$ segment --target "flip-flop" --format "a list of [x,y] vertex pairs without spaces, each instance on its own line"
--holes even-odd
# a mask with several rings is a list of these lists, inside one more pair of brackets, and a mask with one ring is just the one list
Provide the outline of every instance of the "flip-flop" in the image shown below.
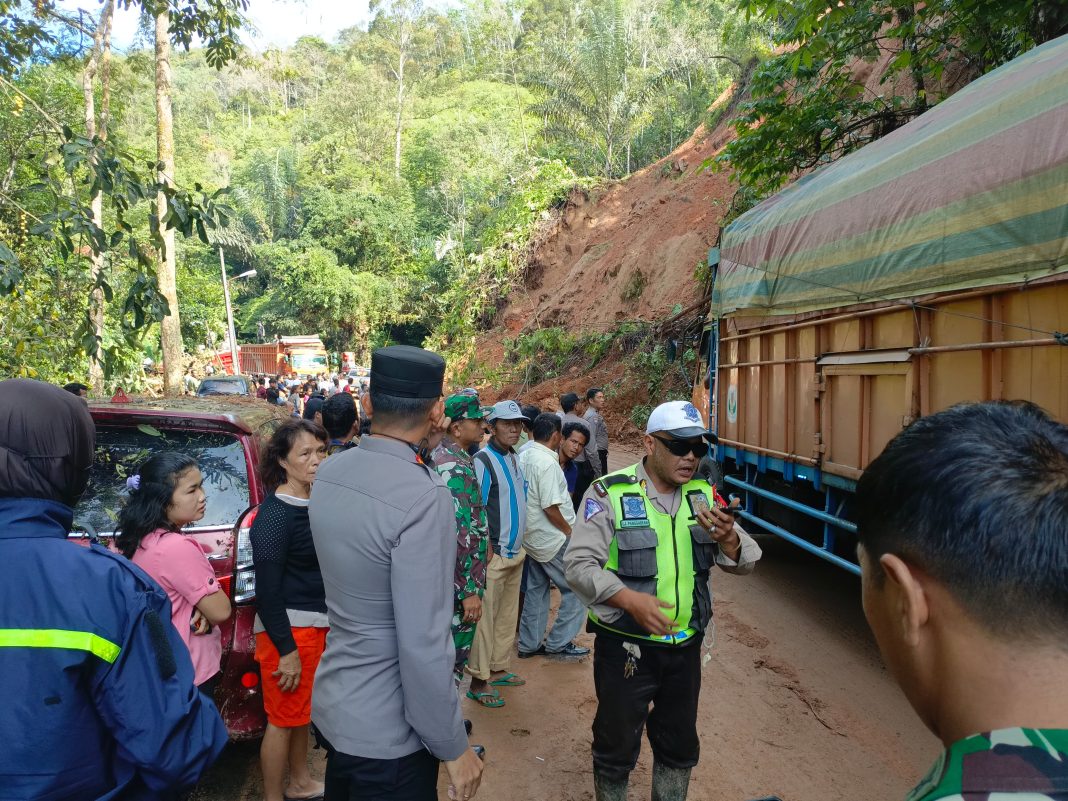
[[525,680],[510,672],[497,679],[489,681],[489,685],[497,687],[502,686],[512,687],[525,685]]
[[323,801],[325,794],[325,789],[324,791],[310,796],[284,796],[284,801]]
[[482,706],[488,708],[498,708],[503,706],[506,702],[495,691],[491,692],[473,692],[469,690],[466,694],[467,697],[475,701]]

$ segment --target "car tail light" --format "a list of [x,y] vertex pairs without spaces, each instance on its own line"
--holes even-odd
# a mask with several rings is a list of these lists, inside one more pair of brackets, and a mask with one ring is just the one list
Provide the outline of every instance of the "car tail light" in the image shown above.
[[218,577],[218,583],[220,588],[228,597],[232,597],[232,575],[228,574]]
[[239,521],[235,541],[235,564],[232,582],[232,595],[234,603],[246,603],[252,601],[255,597],[255,570],[253,566],[252,548],[250,537],[251,527],[256,517],[259,507],[251,510]]

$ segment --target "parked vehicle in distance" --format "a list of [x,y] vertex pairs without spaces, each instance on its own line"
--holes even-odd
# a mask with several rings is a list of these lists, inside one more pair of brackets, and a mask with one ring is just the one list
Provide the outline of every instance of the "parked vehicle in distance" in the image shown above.
[[726,489],[743,495],[742,520],[858,574],[853,501],[857,479],[892,438],[914,420],[961,402],[1029,400],[1068,423],[1068,226],[1068,142],[1062,127],[1068,108],[1068,40],[1063,37],[1036,48],[970,84],[913,121],[861,149],[810,174],[746,212],[722,231],[721,247],[708,255],[713,284],[712,306],[701,341],[702,371],[695,378],[694,404],[707,413],[719,440],[716,453]]
[[308,336],[285,336],[276,341],[260,344],[246,344],[238,346],[241,372],[268,375],[286,375],[295,374],[304,380],[329,372],[328,354],[318,334]]
[[250,380],[244,376],[236,375],[222,375],[203,378],[196,391],[197,397],[202,397],[220,395],[230,395],[247,396],[252,394]]
[[75,511],[73,539],[95,538],[110,546],[118,511],[127,496],[126,481],[152,451],[178,450],[195,458],[203,474],[207,508],[204,517],[186,532],[198,541],[214,569],[220,586],[230,595],[235,614],[221,628],[223,650],[220,680],[214,697],[233,740],[260,737],[265,728],[259,670],[254,658],[255,581],[249,533],[256,509],[265,496],[258,469],[262,443],[288,415],[253,398],[217,397],[200,399],[179,398],[121,403],[90,403],[89,409],[96,427],[96,452],[88,487]]

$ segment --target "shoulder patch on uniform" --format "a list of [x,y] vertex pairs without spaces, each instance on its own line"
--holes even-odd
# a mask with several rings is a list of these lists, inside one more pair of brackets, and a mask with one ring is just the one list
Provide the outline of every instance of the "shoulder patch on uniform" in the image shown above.
[[609,488],[616,485],[623,484],[629,485],[638,483],[637,475],[616,473],[603,476],[595,481],[593,485],[600,496],[606,496]]
[[600,503],[594,499],[588,498],[585,503],[584,514],[584,520],[587,522],[597,515],[605,512],[606,508]]

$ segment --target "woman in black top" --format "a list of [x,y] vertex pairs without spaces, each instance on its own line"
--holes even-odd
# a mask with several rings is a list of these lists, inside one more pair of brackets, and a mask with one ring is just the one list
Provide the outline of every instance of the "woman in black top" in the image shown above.
[[[311,421],[294,418],[280,426],[269,442],[261,466],[262,478],[270,493],[260,506],[250,534],[256,577],[256,658],[260,665],[268,725],[260,751],[266,801],[291,801],[322,798],[325,785],[312,779],[307,768],[312,689],[315,671],[323,652],[328,624],[323,580],[314,548],[308,514],[311,487],[318,467],[326,455],[327,436],[325,430]],[[284,782],[287,764],[289,771],[288,785]]]

